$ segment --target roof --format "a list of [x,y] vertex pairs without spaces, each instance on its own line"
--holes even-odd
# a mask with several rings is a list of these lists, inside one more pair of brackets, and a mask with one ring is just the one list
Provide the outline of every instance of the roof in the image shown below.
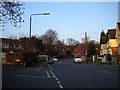
[[116,29],[108,29],[108,38],[111,39],[115,39],[116,31]]
[[72,53],[72,55],[78,56],[76,55],[84,56],[85,54],[85,50],[86,50],[84,45],[80,44],[79,44],[77,45],[76,46],[73,50]]
[[101,36],[105,36],[105,34],[103,30],[102,29]]
[[120,31],[120,22],[117,22],[117,24]]
[[108,39],[107,36],[108,35],[104,36],[101,36],[100,43],[101,44],[106,44]]
[[6,38],[1,38],[2,40],[2,42],[8,42],[6,41],[15,42],[20,42],[16,39],[12,39]]

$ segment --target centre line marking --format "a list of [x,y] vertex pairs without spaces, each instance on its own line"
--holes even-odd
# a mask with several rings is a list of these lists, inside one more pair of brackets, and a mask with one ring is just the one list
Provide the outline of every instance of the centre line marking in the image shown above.
[[61,84],[59,83],[61,82],[57,81],[58,84]]
[[59,85],[60,88],[64,88],[63,87],[60,83],[60,82],[54,73],[50,70],[49,72],[47,71],[45,72],[50,74],[46,74],[48,75],[52,74],[52,77],[56,80],[58,85]]
[[49,71],[54,77],[55,75],[52,71]]
[[59,85],[60,88],[63,88],[62,85]]
[[47,75],[47,78],[50,78],[51,77],[48,71],[46,71]]
[[53,76],[53,78],[56,78],[56,76]]
[[48,67],[52,70],[54,69],[48,64]]
[[58,78],[54,78],[57,80],[58,80]]

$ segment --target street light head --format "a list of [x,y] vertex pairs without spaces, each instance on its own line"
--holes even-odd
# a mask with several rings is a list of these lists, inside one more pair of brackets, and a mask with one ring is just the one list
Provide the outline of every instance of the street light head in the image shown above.
[[42,13],[38,14],[33,14],[30,16],[37,15],[50,15],[50,13]]
[[50,13],[42,13],[42,15],[50,15]]

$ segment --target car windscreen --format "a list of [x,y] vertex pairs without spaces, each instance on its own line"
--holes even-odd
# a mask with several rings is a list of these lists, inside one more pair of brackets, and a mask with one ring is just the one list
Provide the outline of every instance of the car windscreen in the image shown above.
[[49,61],[55,60],[53,58],[49,58]]
[[81,58],[81,56],[77,56],[74,58]]

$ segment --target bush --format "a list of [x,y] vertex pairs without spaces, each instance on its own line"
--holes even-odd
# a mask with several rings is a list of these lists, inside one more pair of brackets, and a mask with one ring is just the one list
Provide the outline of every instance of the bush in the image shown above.
[[25,51],[24,56],[23,62],[25,62],[27,67],[31,67],[32,63],[38,63],[38,59],[36,58],[36,54],[32,52],[26,52]]

